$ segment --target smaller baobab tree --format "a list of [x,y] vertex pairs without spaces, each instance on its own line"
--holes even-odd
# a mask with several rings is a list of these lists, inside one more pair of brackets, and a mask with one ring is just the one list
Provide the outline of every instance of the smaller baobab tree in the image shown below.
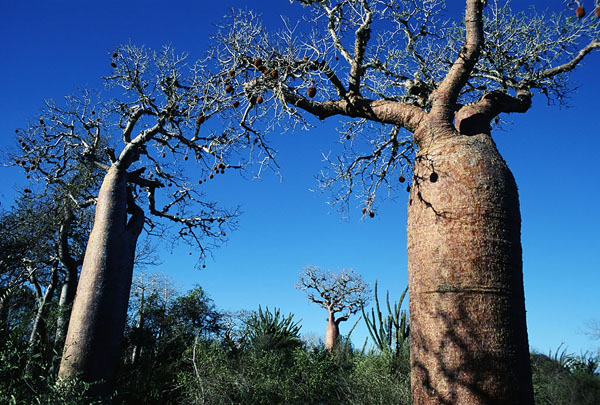
[[349,269],[344,269],[337,273],[330,271],[324,271],[315,266],[306,266],[298,281],[296,287],[306,292],[308,299],[326,309],[328,313],[325,346],[326,350],[333,350],[339,336],[339,324],[357,312],[370,300],[371,294],[370,286],[362,280],[362,276]]
[[63,104],[48,100],[39,116],[26,127],[15,129],[22,153],[14,158],[16,163],[48,184],[65,184],[64,177],[79,167],[90,167],[98,172],[93,190],[94,224],[90,232],[65,342],[59,377],[81,376],[86,381],[104,381],[95,392],[101,396],[108,394],[118,366],[139,235],[144,231],[150,236],[173,236],[172,240],[189,244],[198,252],[202,260],[227,237],[226,232],[236,228],[237,209],[224,209],[205,196],[206,183],[227,172],[244,169],[252,161],[259,161],[261,167],[270,162],[271,153],[254,134],[246,129],[218,124],[227,118],[232,104],[230,77],[227,71],[207,77],[208,69],[202,61],[189,62],[186,55],[177,55],[169,46],[158,52],[126,44],[112,54],[110,75],[104,78],[107,88],[103,93],[86,90],[80,95],[67,97]]

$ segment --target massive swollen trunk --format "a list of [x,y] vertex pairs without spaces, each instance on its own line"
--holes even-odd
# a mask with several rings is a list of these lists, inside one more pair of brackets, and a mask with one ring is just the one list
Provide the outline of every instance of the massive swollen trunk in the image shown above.
[[[86,381],[105,381],[94,389],[93,394],[105,395],[109,392],[113,378],[119,363],[120,351],[125,324],[133,269],[136,242],[142,228],[143,214],[137,206],[128,206],[127,173],[113,166],[109,170],[102,184],[97,201],[94,224],[87,246],[72,311],[59,373],[59,378],[80,375]],[[133,215],[128,223],[127,219],[128,207]]]
[[339,323],[334,319],[334,315],[330,314],[328,318],[328,322],[326,330],[325,347],[328,350],[333,350],[336,344],[337,340],[339,336]]
[[428,145],[421,145],[415,163],[414,178],[409,201],[407,226],[410,298],[411,349],[413,404],[533,404],[525,314],[520,235],[520,213],[516,183],[489,134],[481,133],[469,136],[452,133],[442,136],[438,133]]

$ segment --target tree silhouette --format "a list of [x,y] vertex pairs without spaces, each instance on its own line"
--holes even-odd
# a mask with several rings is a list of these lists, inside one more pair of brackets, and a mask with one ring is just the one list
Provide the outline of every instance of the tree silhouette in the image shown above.
[[325,345],[326,349],[333,350],[339,337],[339,324],[348,320],[350,316],[358,312],[370,299],[370,289],[360,275],[349,269],[345,269],[337,273],[330,271],[323,271],[319,268],[314,266],[306,266],[297,283],[297,288],[306,292],[308,300],[317,304],[328,311]]

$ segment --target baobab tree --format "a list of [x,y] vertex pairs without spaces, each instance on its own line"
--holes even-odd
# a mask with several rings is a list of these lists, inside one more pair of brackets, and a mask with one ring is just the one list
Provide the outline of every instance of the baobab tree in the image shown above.
[[314,266],[306,266],[298,281],[296,287],[306,292],[308,300],[317,304],[328,311],[325,345],[326,350],[333,350],[339,337],[339,324],[348,320],[350,316],[358,312],[370,299],[370,287],[362,280],[362,276],[349,269],[341,270],[338,274],[331,271],[323,271],[319,268]]
[[[333,191],[333,202],[347,208],[351,194],[358,197],[363,214],[374,217],[378,191],[406,187],[409,192],[407,234],[410,299],[412,393],[414,403],[533,403],[524,300],[519,202],[516,181],[495,146],[491,129],[501,115],[529,111],[535,92],[561,103],[569,90],[568,75],[592,50],[600,48],[598,12],[583,16],[582,10],[567,8],[556,14],[513,13],[507,1],[465,0],[463,12],[455,24],[444,23],[457,14],[446,9],[444,0],[417,2],[410,0],[298,0],[310,11],[305,23],[285,22],[285,28],[273,35],[267,32],[257,16],[248,12],[233,13],[215,37],[218,42],[211,53],[218,72],[232,72],[232,85],[243,109],[236,116],[242,127],[249,127],[248,120],[257,114],[309,128],[311,115],[323,120],[335,116],[343,117],[339,139],[345,146],[344,152],[330,160],[331,170],[322,178],[323,186]],[[264,132],[268,127],[252,127]]]
[[220,116],[227,117],[232,104],[230,78],[228,74],[209,76],[201,61],[193,62],[167,47],[158,53],[131,45],[124,45],[115,50],[110,61],[110,73],[105,79],[108,90],[102,94],[89,90],[67,97],[63,105],[49,100],[39,116],[25,128],[16,130],[23,153],[14,159],[29,172],[40,174],[47,184],[58,184],[68,188],[67,178],[80,166],[97,168],[102,173],[94,200],[95,218],[86,248],[58,377],[82,376],[87,381],[105,381],[95,389],[100,396],[108,393],[119,361],[121,343],[125,326],[137,241],[144,228],[151,235],[165,235],[165,228],[170,225],[177,240],[194,245],[202,261],[210,251],[227,237],[225,232],[235,228],[238,209],[223,209],[203,195],[202,185],[229,171],[240,170],[255,159],[262,165],[269,164],[271,153],[257,135],[248,130],[210,124]]

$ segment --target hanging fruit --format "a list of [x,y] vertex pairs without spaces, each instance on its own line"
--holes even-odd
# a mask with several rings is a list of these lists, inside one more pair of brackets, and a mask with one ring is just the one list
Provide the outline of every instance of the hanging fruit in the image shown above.
[[432,172],[430,175],[430,181],[433,183],[437,182],[437,181],[439,177],[437,173],[436,172]]
[[201,114],[197,119],[196,121],[197,125],[201,125],[205,120],[205,118],[204,114]]
[[597,18],[600,18],[600,6],[596,7],[596,8],[594,12]]
[[263,98],[260,94],[256,99],[256,103],[258,104],[262,104],[263,102]]
[[402,174],[399,178],[399,182],[402,183],[406,182],[405,181],[405,178]]
[[585,11],[584,7],[580,6],[579,5],[576,9],[576,14],[577,18],[581,19],[582,18],[585,16]]
[[232,93],[234,89],[233,90],[233,86],[229,85],[228,84],[225,88],[226,93]]
[[316,93],[317,92],[315,87],[314,86],[310,86],[307,92],[308,96],[312,98],[315,97]]
[[369,212],[369,217],[373,218],[375,215],[376,214],[372,211]]
[[235,100],[232,105],[234,109],[235,108],[238,108],[240,104],[238,100]]

